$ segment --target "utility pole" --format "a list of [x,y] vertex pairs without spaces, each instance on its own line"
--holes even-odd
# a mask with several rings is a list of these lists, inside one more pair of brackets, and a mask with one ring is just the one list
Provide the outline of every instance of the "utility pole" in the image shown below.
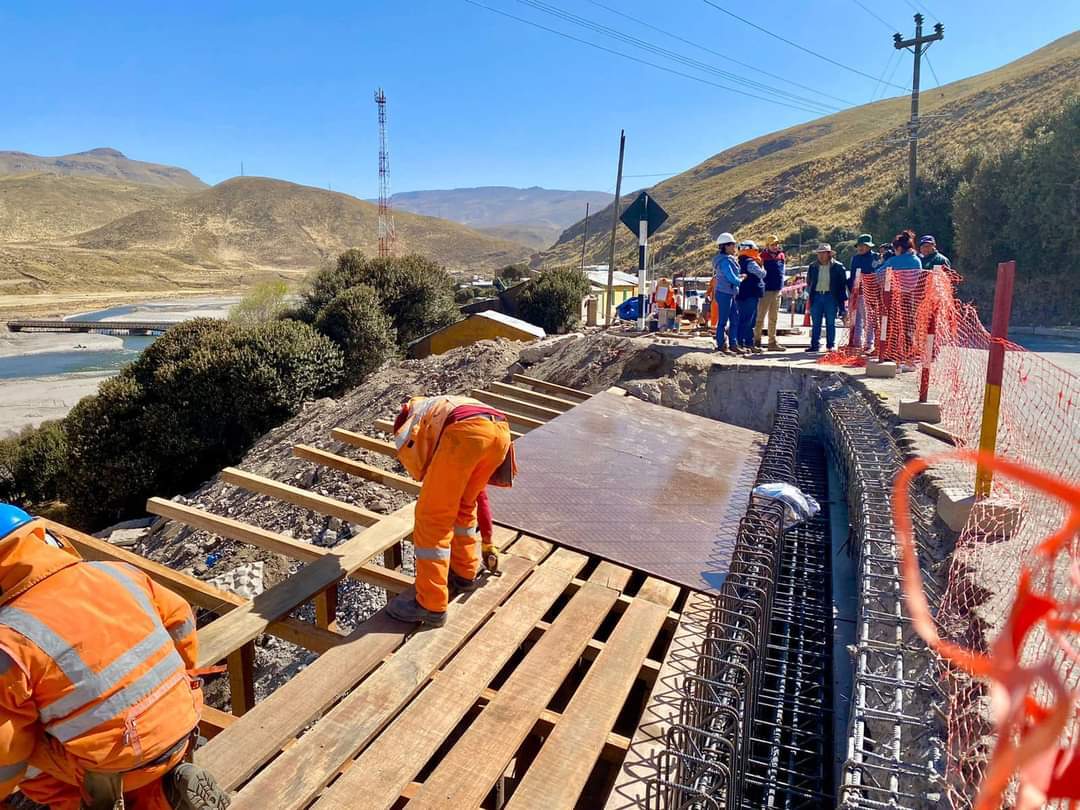
[[387,130],[386,97],[381,87],[375,91],[374,98],[377,106],[379,137],[379,196],[378,219],[378,257],[392,256],[396,237],[391,205],[390,190],[389,161],[387,143]]
[[590,205],[587,201],[585,214],[584,227],[582,241],[581,264],[581,270],[584,274],[585,263],[586,243],[588,234],[589,214]]
[[915,38],[905,40],[900,33],[894,33],[894,48],[899,49],[910,49],[914,55],[914,62],[911,104],[911,117],[908,125],[910,146],[909,166],[908,208],[912,213],[915,209],[915,193],[917,170],[917,150],[920,124],[919,119],[919,93],[921,57],[931,44],[944,38],[944,25],[939,22],[934,25],[934,34],[923,37],[922,28],[924,16],[917,12],[914,16],[915,26]]
[[609,328],[613,321],[614,275],[616,244],[616,232],[619,221],[620,208],[621,185],[625,144],[625,130],[621,130],[615,198],[613,202],[613,212],[607,283],[607,291],[606,324]]

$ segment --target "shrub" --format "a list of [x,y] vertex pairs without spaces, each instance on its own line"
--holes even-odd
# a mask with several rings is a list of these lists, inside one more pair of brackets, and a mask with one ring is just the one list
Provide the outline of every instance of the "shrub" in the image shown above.
[[225,465],[237,462],[260,435],[298,411],[304,401],[333,392],[341,383],[343,360],[340,349],[309,326],[296,322],[271,322],[247,328],[218,321],[195,320],[172,328],[117,377],[103,383],[97,395],[83,399],[64,421],[68,438],[68,471],[62,492],[80,523],[90,526],[142,511],[145,499],[152,495],[170,496],[195,486]]
[[20,504],[27,507],[56,499],[66,470],[67,456],[67,438],[61,421],[45,422],[37,428],[26,428],[17,435],[0,441],[0,500]]
[[522,265],[510,265],[500,269],[496,274],[496,278],[500,278],[509,283],[528,278],[529,276],[528,268]]
[[544,273],[524,290],[518,302],[519,313],[523,319],[541,327],[549,333],[557,333],[569,330],[577,324],[580,318],[582,300],[589,291],[588,281],[579,270],[572,268],[557,268]]
[[277,319],[287,308],[286,299],[287,287],[284,281],[276,280],[261,283],[253,287],[229,312],[229,320],[244,325],[251,325],[268,322]]
[[385,313],[378,295],[372,288],[366,285],[359,285],[350,288],[337,296],[321,310],[315,323],[315,328],[328,337],[341,349],[344,355],[344,381],[349,384],[357,384],[395,353],[395,331],[390,319]]

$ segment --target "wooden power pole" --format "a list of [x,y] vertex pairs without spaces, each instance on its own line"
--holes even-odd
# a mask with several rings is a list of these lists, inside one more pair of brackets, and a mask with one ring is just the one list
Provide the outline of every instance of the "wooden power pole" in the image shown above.
[[915,212],[915,193],[917,170],[917,153],[919,134],[919,93],[921,56],[933,42],[942,40],[944,36],[944,25],[939,22],[934,25],[934,33],[923,37],[922,28],[924,17],[918,12],[914,16],[915,26],[915,36],[911,39],[903,39],[901,33],[894,34],[894,48],[899,49],[911,49],[914,55],[914,61],[911,103],[911,117],[909,123],[909,143],[910,141],[908,204],[909,210]]
[[607,282],[606,315],[605,325],[611,327],[613,320],[614,275],[616,247],[616,233],[620,214],[619,210],[625,146],[625,130],[621,130],[615,197],[613,203],[613,212]]

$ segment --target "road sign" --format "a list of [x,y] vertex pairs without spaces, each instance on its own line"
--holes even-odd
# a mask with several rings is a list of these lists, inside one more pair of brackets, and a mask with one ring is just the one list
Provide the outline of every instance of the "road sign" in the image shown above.
[[640,228],[639,223],[643,220],[647,221],[647,236],[651,236],[668,218],[667,212],[646,192],[641,192],[638,196],[622,214],[619,220],[636,236],[640,236]]

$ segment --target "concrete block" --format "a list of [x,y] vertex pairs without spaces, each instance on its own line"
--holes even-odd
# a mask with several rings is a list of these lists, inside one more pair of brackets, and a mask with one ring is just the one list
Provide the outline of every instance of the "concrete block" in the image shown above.
[[1019,524],[1020,512],[1016,503],[996,499],[992,497],[977,501],[974,495],[961,495],[947,490],[940,492],[937,503],[937,513],[944,523],[955,532],[961,532],[973,516],[974,525],[980,529],[980,535],[987,540],[1003,541],[1009,539],[1015,532]]
[[910,400],[901,398],[899,406],[899,416],[901,420],[928,423],[934,424],[940,422],[942,417],[940,403],[936,401],[919,402],[918,400]]
[[866,367],[866,376],[873,378],[895,378],[897,374],[897,366],[895,362],[891,361],[878,362],[869,360]]

